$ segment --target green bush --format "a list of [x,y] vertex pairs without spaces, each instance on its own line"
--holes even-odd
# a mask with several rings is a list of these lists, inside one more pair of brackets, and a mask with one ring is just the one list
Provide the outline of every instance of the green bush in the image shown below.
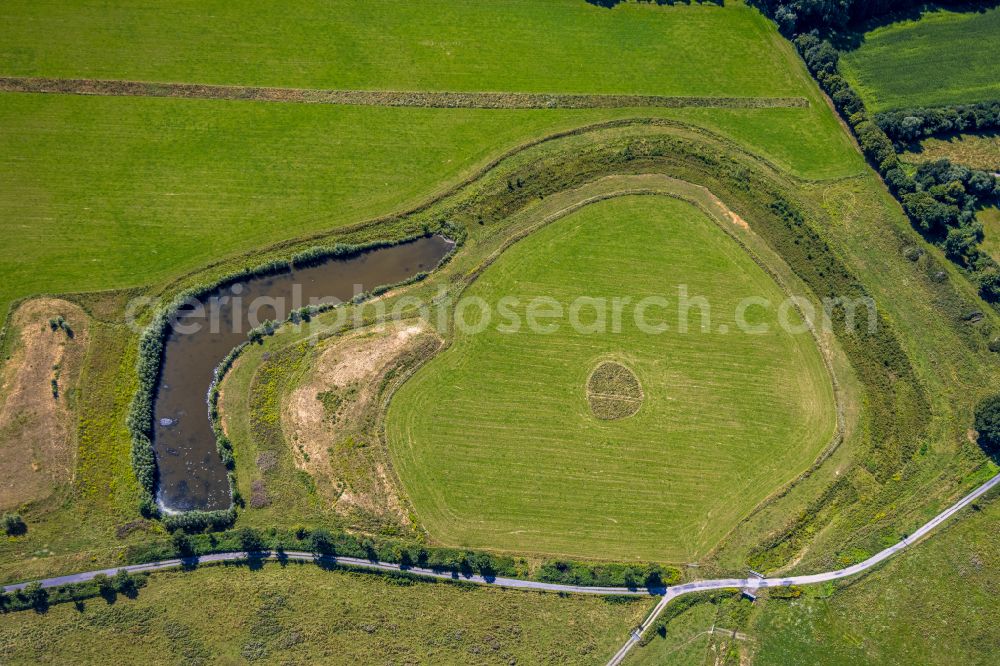
[[1000,393],[989,397],[980,402],[976,409],[974,427],[978,434],[978,443],[988,455],[995,457],[1000,455]]
[[984,132],[1000,128],[1000,100],[939,107],[922,107],[889,111],[876,114],[875,121],[891,140],[901,147],[925,137],[965,132]]
[[17,536],[25,534],[27,531],[27,525],[19,514],[15,513],[7,513],[3,515],[2,523],[5,534],[12,536]]

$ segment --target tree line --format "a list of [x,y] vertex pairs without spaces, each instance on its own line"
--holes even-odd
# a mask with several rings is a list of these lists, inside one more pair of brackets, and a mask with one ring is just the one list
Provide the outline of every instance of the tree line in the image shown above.
[[923,107],[883,112],[874,115],[875,122],[899,148],[923,138],[944,134],[992,131],[1000,129],[1000,100],[971,104],[955,105],[940,107]]

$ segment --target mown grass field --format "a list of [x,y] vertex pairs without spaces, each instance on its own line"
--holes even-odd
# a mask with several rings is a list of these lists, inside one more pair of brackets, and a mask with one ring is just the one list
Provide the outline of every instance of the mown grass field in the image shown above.
[[237,566],[203,568],[193,572],[156,574],[133,601],[120,597],[113,606],[98,598],[86,601],[82,612],[69,604],[52,607],[47,613],[22,612],[4,616],[0,626],[0,658],[5,664],[62,663],[101,663],[113,658],[123,663],[371,663],[504,664],[531,663],[603,664],[651,605],[645,598],[618,604],[594,597],[568,597],[392,579],[371,574],[322,570],[314,565],[266,565],[259,571]]
[[995,536],[1000,517],[1000,506],[995,497],[967,511],[941,533],[865,577],[831,594],[811,594],[792,602],[768,602],[753,625],[760,644],[756,664],[851,664],[855,663],[986,664],[996,663],[1000,616],[995,602],[997,591],[996,573],[1000,568],[1000,547]]
[[1000,134],[991,133],[989,134],[969,134],[953,136],[946,138],[932,137],[922,140],[917,150],[908,150],[902,154],[901,159],[911,163],[919,163],[947,158],[956,163],[991,172],[1000,172]]
[[396,0],[341,0],[320,5],[303,0],[278,5],[262,0],[236,5],[221,0],[173,2],[169,8],[153,8],[125,0],[75,2],[17,0],[4,5],[5,30],[0,46],[0,71],[3,75],[119,79],[346,89],[623,93],[678,95],[801,95],[802,84],[796,69],[787,67],[776,31],[755,12],[737,3],[724,9],[710,4],[672,7],[628,3],[609,10],[578,0],[512,0],[490,8],[474,0],[431,0],[417,4]]
[[[0,310],[16,298],[39,292],[53,293],[139,286],[189,271],[225,256],[258,248],[281,240],[359,222],[425,200],[500,152],[545,134],[610,118],[637,114],[626,111],[512,111],[329,107],[236,102],[0,94],[0,227],[8,239],[0,253],[9,269],[0,289]],[[815,132],[819,115],[811,109],[645,111],[639,115],[687,116],[743,139],[763,152],[806,167],[813,153],[827,156],[816,172],[844,174],[861,166],[844,138]],[[776,122],[786,129],[772,135],[768,127]],[[798,138],[785,146],[786,131]]]
[[[386,419],[387,436],[399,475],[421,519],[434,537],[450,544],[580,556],[683,562],[696,561],[763,498],[809,466],[834,433],[834,413],[831,383],[811,334],[792,335],[780,329],[775,316],[783,292],[723,230],[691,204],[661,197],[629,197],[594,204],[548,225],[506,251],[462,296],[496,304],[503,296],[518,296],[522,330],[513,334],[497,331],[498,315],[484,332],[470,335],[457,328],[453,345],[423,368],[396,393]],[[668,321],[669,331],[659,335],[643,332],[627,307],[618,332],[580,333],[563,317],[552,333],[528,330],[524,303],[536,296],[552,297],[566,308],[577,296],[639,299],[656,294],[671,300],[666,312],[658,306],[650,321]],[[599,421],[588,410],[586,378],[605,357],[622,361],[638,375],[645,397],[637,415],[618,421]],[[696,309],[687,333],[678,331],[679,286],[711,303],[711,332],[702,333]],[[749,321],[771,325],[766,335],[739,332],[733,318],[738,301],[746,296],[770,299],[771,310],[750,312]],[[593,322],[593,310],[584,309],[580,321]],[[478,310],[472,306],[465,316],[475,323]]]
[[865,34],[859,48],[843,53],[840,61],[843,74],[863,97],[869,110],[873,112],[897,108],[944,105],[989,100],[1000,97],[1000,81],[996,75],[997,65],[995,55],[1000,49],[1000,7],[978,12],[953,12],[941,10],[924,13],[918,20],[908,20],[880,27]]
[[[470,2],[423,4],[346,2],[323,8],[257,3],[253,12],[218,2],[211,9],[191,3],[151,12],[133,4],[29,3],[5,6],[5,28],[0,38],[0,74],[381,89],[653,93],[657,94],[804,96],[811,108],[752,110],[685,109],[489,111],[461,109],[330,107],[215,101],[0,94],[0,230],[8,240],[0,254],[9,271],[0,285],[0,312],[14,299],[39,292],[53,293],[144,285],[196,269],[209,261],[293,237],[355,223],[424,201],[503,151],[545,134],[615,117],[656,115],[690,120],[730,136],[805,177],[826,178],[858,173],[863,164],[790,47],[764,19],[745,7],[623,5],[611,11],[571,0],[557,3],[511,2],[501,11]],[[511,43],[531,44],[538,58],[520,58],[515,67],[505,55]],[[333,23],[344,37],[330,35]]]

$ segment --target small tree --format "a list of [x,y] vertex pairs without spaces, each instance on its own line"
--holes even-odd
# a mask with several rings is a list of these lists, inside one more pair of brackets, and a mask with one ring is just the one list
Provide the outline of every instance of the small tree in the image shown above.
[[1000,455],[1000,393],[987,398],[980,402],[976,410],[974,426],[978,434],[978,443],[987,455],[994,457]]
[[244,527],[239,532],[240,543],[243,550],[247,552],[259,552],[265,550],[265,545],[263,539],[259,533],[252,528]]
[[26,586],[21,593],[23,597],[30,607],[38,611],[44,611],[48,606],[48,591],[37,582],[33,582]]
[[116,595],[113,583],[109,577],[105,574],[96,574],[93,580],[100,596],[110,603],[114,601]]
[[194,554],[194,548],[193,543],[189,535],[181,531],[173,532],[172,539],[173,548],[180,557],[188,557]]
[[324,529],[315,529],[311,535],[311,548],[312,552],[318,555],[330,555],[334,554],[334,547],[332,538],[329,532]]
[[25,534],[27,530],[27,525],[18,513],[9,513],[3,515],[2,523],[4,531],[7,535],[16,536]]
[[137,595],[138,587],[135,580],[127,570],[123,569],[119,569],[111,580],[114,590],[119,593],[124,594],[126,597],[133,598]]

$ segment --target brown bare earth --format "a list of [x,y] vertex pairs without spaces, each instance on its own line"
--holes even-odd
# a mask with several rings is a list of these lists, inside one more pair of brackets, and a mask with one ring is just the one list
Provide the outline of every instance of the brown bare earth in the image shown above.
[[[13,338],[13,350],[0,375],[0,509],[7,509],[45,499],[60,485],[72,480],[76,450],[73,417],[77,381],[88,341],[88,317],[79,307],[64,300],[41,298],[24,302],[12,316],[10,334]],[[63,329],[52,330],[48,320],[60,316],[64,317],[72,332],[72,337]],[[56,380],[57,395],[54,395],[52,380]]]
[[282,425],[287,441],[292,443],[297,466],[327,483],[316,485],[332,489],[338,512],[360,511],[383,519],[391,516],[407,523],[407,513],[399,499],[387,452],[378,429],[378,414],[392,390],[417,365],[440,347],[441,341],[423,321],[391,323],[328,340],[301,384],[286,397],[282,410]]

